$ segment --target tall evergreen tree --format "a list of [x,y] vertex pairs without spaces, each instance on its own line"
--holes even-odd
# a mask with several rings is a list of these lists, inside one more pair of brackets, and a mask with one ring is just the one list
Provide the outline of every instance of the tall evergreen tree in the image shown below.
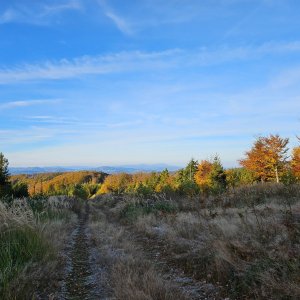
[[2,152],[0,152],[0,196],[4,196],[8,194],[10,190],[10,184],[9,180],[10,174],[9,175],[8,165],[9,165],[8,161],[4,156]]
[[189,162],[185,168],[178,171],[178,182],[181,184],[187,181],[193,181],[194,183],[194,178],[196,171],[197,173],[198,165],[198,161],[192,158]]
[[226,188],[226,174],[224,169],[221,163],[220,158],[216,155],[214,158],[212,165],[212,170],[210,175],[212,184],[212,190],[215,192],[221,192],[225,190]]

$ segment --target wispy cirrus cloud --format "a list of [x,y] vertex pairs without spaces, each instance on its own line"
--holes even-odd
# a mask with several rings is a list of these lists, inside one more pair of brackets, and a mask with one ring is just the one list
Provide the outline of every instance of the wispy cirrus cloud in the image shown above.
[[5,147],[8,145],[19,145],[43,142],[48,141],[56,137],[56,138],[67,139],[73,135],[74,137],[77,133],[76,131],[70,128],[54,127],[50,127],[32,126],[24,129],[16,129],[0,130],[0,147]]
[[13,83],[20,81],[50,79],[58,79],[75,78],[83,75],[104,74],[116,73],[129,71],[151,69],[167,67],[169,66],[169,60],[177,56],[174,54],[181,51],[180,50],[174,49],[160,52],[142,52],[138,51],[130,52],[123,52],[110,55],[94,56],[85,56],[70,60],[64,59],[57,61],[48,61],[38,64],[25,64],[10,68],[6,68],[0,69],[0,84]]
[[233,61],[244,61],[258,59],[268,55],[279,55],[289,53],[300,53],[300,41],[285,43],[265,43],[259,46],[231,47],[222,46],[216,49],[203,48],[190,50],[172,49],[156,52],[143,52],[139,51],[123,52],[108,55],[90,56],[85,56],[73,59],[64,59],[56,61],[47,61],[35,64],[25,64],[9,67],[4,67],[0,68],[0,84],[5,84],[14,83],[22,81],[43,80],[53,80],[73,78],[77,78],[86,75],[103,75],[107,74],[157,70],[191,67],[201,67],[222,64]]
[[30,7],[20,4],[16,5],[12,5],[7,8],[0,14],[0,24],[15,23],[22,23],[36,25],[42,25],[40,26],[48,25],[52,22],[54,17],[64,12],[69,11],[80,11],[84,8],[80,0],[67,0],[69,1],[58,2],[54,2],[45,3],[35,2],[31,3]]
[[57,14],[65,11],[72,10],[82,10],[83,8],[81,1],[77,0],[72,0],[68,1],[52,5],[44,5],[43,8],[43,14],[46,15]]
[[119,16],[112,12],[108,11],[105,12],[105,13],[107,17],[111,19],[115,24],[119,30],[126,34],[127,34],[131,35],[133,32],[133,30],[132,30],[127,22]]
[[0,110],[11,109],[23,107],[27,107],[36,105],[55,104],[62,100],[58,99],[38,99],[36,100],[27,100],[13,101],[5,102],[0,104]]
[[118,9],[117,11],[111,2],[117,3],[109,0],[97,0],[103,12],[114,24],[121,32],[127,35],[133,35],[149,28],[160,27],[168,25],[187,23],[196,19],[200,19],[207,18],[208,16],[222,16],[223,11],[220,11],[220,7],[224,8],[232,4],[233,0],[225,0],[219,1],[218,6],[210,1],[205,0],[201,1],[195,0],[163,0],[165,1],[157,0],[141,0],[137,2],[133,1],[127,1],[125,10]]
[[109,18],[121,32],[127,35],[132,35],[133,33],[133,29],[129,22],[123,17],[115,12],[107,3],[105,0],[99,0],[98,2],[102,9],[105,16]]
[[15,10],[11,9],[7,9],[7,10],[3,12],[0,16],[0,24],[3,24],[11,22],[17,18],[17,14],[16,14]]

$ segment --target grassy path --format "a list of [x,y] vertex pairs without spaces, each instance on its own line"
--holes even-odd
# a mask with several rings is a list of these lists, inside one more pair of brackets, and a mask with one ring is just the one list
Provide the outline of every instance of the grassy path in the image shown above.
[[180,265],[170,261],[169,257],[170,253],[165,246],[165,242],[137,233],[132,226],[126,226],[110,216],[109,208],[103,206],[97,207],[97,203],[92,203],[92,212],[94,215],[94,221],[92,229],[93,234],[96,238],[99,248],[103,247],[102,254],[112,267],[112,282],[117,299],[135,300],[146,299],[157,299],[161,300],[174,299],[183,299],[196,300],[200,299],[215,300],[225,299],[221,295],[218,287],[207,282],[196,279]]
[[90,210],[89,204],[86,202],[84,209],[78,215],[78,223],[73,233],[72,248],[69,257],[69,261],[67,265],[67,275],[65,283],[65,295],[61,298],[66,299],[82,300],[87,299],[109,299],[107,296],[108,290],[103,283],[103,277],[105,277],[105,269],[97,264],[97,256],[99,256],[91,240],[90,230],[88,225]]

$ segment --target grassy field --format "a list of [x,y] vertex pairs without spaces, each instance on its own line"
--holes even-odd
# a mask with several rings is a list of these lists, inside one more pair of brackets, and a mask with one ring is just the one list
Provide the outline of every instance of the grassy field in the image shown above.
[[0,299],[79,299],[81,294],[83,299],[146,299],[299,299],[300,295],[300,196],[300,185],[263,184],[243,187],[228,191],[222,195],[188,198],[158,194],[147,198],[122,195],[101,195],[84,202],[76,198],[58,197],[27,199],[18,199],[0,202]]
[[[94,200],[101,208],[100,210],[112,224],[120,224],[117,228],[127,230],[131,239],[125,239],[129,248],[132,239],[146,251],[159,256],[166,261],[170,267],[175,266],[192,278],[201,282],[209,282],[215,285],[218,297],[234,299],[298,299],[300,295],[300,262],[299,258],[300,250],[299,222],[300,218],[300,187],[296,185],[287,187],[282,185],[267,184],[239,188],[217,197],[193,199],[169,198],[162,196],[152,199],[141,199],[129,197],[119,198],[107,197]],[[131,278],[131,272],[133,268],[128,268],[127,277]],[[118,231],[111,236],[124,236]],[[152,281],[145,286],[153,286]],[[123,281],[126,275],[122,274]]]

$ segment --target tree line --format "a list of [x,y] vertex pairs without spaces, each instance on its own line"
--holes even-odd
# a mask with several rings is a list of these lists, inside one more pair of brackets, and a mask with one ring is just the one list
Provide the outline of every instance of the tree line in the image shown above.
[[32,178],[24,175],[14,176],[12,181],[9,175],[7,159],[0,152],[0,196],[11,195],[18,197],[38,194],[55,195],[65,194],[84,198],[88,198],[98,194],[113,193],[119,194],[126,193],[143,195],[147,196],[156,193],[176,193],[182,195],[194,196],[200,193],[204,195],[220,193],[228,189],[259,182],[274,182],[288,184],[299,182],[300,178],[300,146],[293,148],[291,157],[288,156],[288,147],[289,139],[273,134],[256,138],[252,146],[239,161],[241,167],[225,169],[217,155],[213,159],[197,161],[193,159],[183,168],[176,172],[171,173],[166,169],[160,172],[129,174],[123,173],[110,175],[94,172],[77,172],[51,175],[43,174]]

